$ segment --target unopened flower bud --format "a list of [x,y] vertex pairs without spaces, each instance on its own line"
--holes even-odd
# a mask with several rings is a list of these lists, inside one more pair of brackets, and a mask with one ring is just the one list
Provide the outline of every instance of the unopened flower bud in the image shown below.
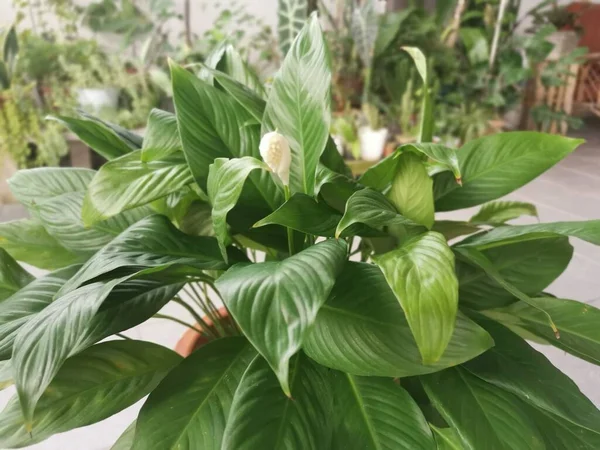
[[259,146],[260,154],[264,161],[269,167],[281,180],[285,186],[289,185],[289,175],[291,160],[291,154],[289,145],[287,139],[276,131],[267,133],[262,138]]

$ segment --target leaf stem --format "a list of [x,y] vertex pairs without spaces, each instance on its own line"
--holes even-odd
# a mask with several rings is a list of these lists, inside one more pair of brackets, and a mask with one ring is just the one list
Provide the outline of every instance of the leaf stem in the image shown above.
[[[295,255],[293,231],[291,228],[287,227],[286,226],[288,243],[289,256]],[[287,202],[290,198],[290,191],[289,186],[285,185],[284,187],[285,201]]]
[[206,334],[203,329],[201,329],[175,317],[158,313],[153,316],[153,318],[158,319],[163,319],[171,321],[179,324],[193,330],[199,332],[197,333]]
[[193,308],[179,297],[174,297],[172,300],[184,307],[192,316],[197,323],[201,324],[202,328],[210,335],[215,338],[220,337],[216,333],[206,322]]

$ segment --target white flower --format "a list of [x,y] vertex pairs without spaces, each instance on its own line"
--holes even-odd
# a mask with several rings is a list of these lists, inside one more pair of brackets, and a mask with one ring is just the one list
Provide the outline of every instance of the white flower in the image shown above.
[[276,132],[269,132],[262,137],[259,147],[260,153],[264,161],[269,167],[281,180],[285,186],[289,186],[289,175],[291,160],[291,154],[289,145],[287,139],[282,135]]

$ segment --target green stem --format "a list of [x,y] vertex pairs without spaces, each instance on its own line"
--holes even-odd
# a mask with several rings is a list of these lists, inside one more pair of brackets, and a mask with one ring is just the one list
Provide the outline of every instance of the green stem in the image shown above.
[[[289,252],[289,256],[295,255],[293,230],[287,226],[286,231],[287,229],[288,248]],[[284,186],[285,201],[287,202],[290,198],[291,196],[289,186]]]
[[131,340],[133,339],[121,333],[115,333],[115,335],[125,340]]
[[196,311],[189,305],[179,297],[174,297],[172,300],[184,307],[192,316],[197,323],[201,324],[202,328],[209,334],[216,338],[220,337],[216,333]]
[[158,319],[163,319],[171,321],[177,323],[195,331],[199,333],[204,334],[204,330],[200,330],[200,329],[184,321],[174,317],[167,315],[157,313],[153,317],[153,318]]

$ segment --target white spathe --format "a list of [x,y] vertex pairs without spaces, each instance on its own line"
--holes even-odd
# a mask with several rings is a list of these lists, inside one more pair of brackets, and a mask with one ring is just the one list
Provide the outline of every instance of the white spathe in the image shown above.
[[291,153],[288,141],[284,136],[275,131],[267,133],[262,137],[259,147],[260,153],[264,161],[269,167],[281,180],[285,186],[289,186],[289,177],[291,161]]
[[364,126],[359,129],[359,138],[361,149],[361,156],[364,161],[376,161],[382,158],[388,134],[388,128],[382,128],[375,130],[368,126]]

